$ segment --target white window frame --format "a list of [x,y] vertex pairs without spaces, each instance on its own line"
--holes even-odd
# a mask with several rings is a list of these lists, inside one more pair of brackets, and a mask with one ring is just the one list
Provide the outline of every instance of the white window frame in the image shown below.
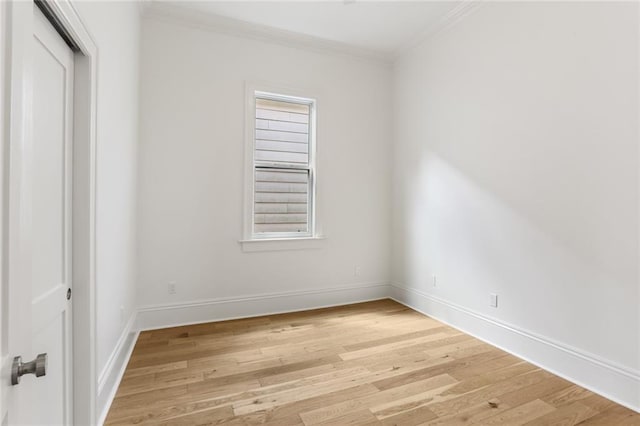
[[[241,242],[245,251],[252,251],[309,248],[316,248],[314,241],[325,239],[319,234],[317,197],[317,114],[318,98],[308,91],[279,87],[271,85],[247,83],[245,89],[246,94],[245,135],[245,185],[244,208],[243,238]],[[254,221],[255,175],[256,163],[254,158],[255,150],[256,95],[261,98],[279,100],[310,105],[309,138],[309,165],[300,167],[271,163],[260,162],[260,164],[281,168],[289,168],[295,170],[309,170],[308,232],[286,232],[254,233]],[[266,248],[261,243],[259,248],[252,244],[244,244],[254,242],[270,242],[279,243]]]

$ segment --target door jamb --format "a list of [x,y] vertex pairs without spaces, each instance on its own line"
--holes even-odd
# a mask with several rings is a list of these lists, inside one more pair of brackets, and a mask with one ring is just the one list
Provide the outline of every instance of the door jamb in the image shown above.
[[73,384],[73,414],[74,424],[94,424],[96,420],[97,377],[96,368],[96,287],[95,283],[96,247],[96,155],[97,69],[98,51],[97,46],[70,0],[46,0],[47,4],[80,50],[75,56],[74,109],[73,189],[73,282],[74,288],[73,301],[73,361],[74,365]]

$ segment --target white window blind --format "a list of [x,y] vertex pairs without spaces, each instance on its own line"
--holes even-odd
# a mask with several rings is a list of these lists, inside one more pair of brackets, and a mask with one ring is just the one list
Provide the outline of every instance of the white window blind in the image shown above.
[[313,185],[314,175],[312,155],[314,101],[309,99],[294,98],[257,92],[255,96],[254,175],[253,236],[258,237],[292,237],[313,235]]

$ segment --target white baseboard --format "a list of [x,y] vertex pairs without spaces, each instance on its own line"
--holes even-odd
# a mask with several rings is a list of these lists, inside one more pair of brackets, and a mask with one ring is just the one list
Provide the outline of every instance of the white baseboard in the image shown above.
[[208,322],[299,311],[354,303],[387,298],[389,294],[389,285],[385,283],[368,283],[346,286],[297,291],[264,294],[242,297],[221,298],[192,302],[147,306],[139,307],[138,312],[136,329],[141,330],[154,329]]
[[419,290],[392,284],[390,288],[391,298],[415,310],[425,314],[488,343],[581,386],[640,413],[640,372],[628,368],[553,340],[485,316],[481,314],[425,293]]
[[389,285],[385,283],[370,283],[349,286],[291,292],[265,294],[238,298],[222,298],[191,302],[140,307],[131,317],[124,329],[107,363],[100,374],[98,381],[97,413],[100,413],[97,425],[103,425],[118,388],[138,337],[140,330],[156,329],[191,324],[290,312],[327,307],[388,298]]
[[207,322],[292,312],[390,298],[462,331],[633,410],[640,412],[640,372],[616,364],[580,350],[504,323],[415,289],[381,283],[371,283],[321,289],[266,294],[234,298],[222,298],[191,302],[140,307],[130,319],[98,380],[97,410],[100,415],[98,425],[103,424],[123,375],[138,335],[139,331]]
[[137,313],[134,312],[127,323],[118,341],[105,366],[101,372],[98,379],[98,394],[96,404],[96,410],[99,414],[98,421],[98,425],[103,425],[118,388],[136,342],[139,333],[133,329],[136,322]]

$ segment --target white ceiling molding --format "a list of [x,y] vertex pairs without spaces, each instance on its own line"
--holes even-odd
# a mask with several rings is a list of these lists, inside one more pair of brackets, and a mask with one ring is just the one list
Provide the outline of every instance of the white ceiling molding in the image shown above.
[[186,26],[228,35],[275,43],[290,47],[315,51],[325,53],[331,53],[384,64],[391,65],[404,54],[423,42],[444,32],[471,14],[479,8],[484,0],[464,0],[441,18],[436,25],[432,25],[394,51],[390,52],[354,46],[349,44],[260,24],[249,22],[212,13],[203,13],[202,11],[182,6],[178,3],[153,0],[142,0],[141,10],[144,16],[181,24]]
[[443,17],[436,26],[429,28],[425,31],[407,43],[393,54],[393,60],[394,62],[406,53],[429,39],[433,38],[451,28],[468,16],[478,10],[483,2],[483,0],[463,0],[461,3]]
[[234,36],[275,43],[290,47],[342,55],[389,65],[393,63],[394,55],[378,51],[354,46],[307,35],[243,21],[218,15],[202,13],[188,8],[162,2],[152,1],[150,5],[144,8],[144,16],[179,23],[186,26]]

